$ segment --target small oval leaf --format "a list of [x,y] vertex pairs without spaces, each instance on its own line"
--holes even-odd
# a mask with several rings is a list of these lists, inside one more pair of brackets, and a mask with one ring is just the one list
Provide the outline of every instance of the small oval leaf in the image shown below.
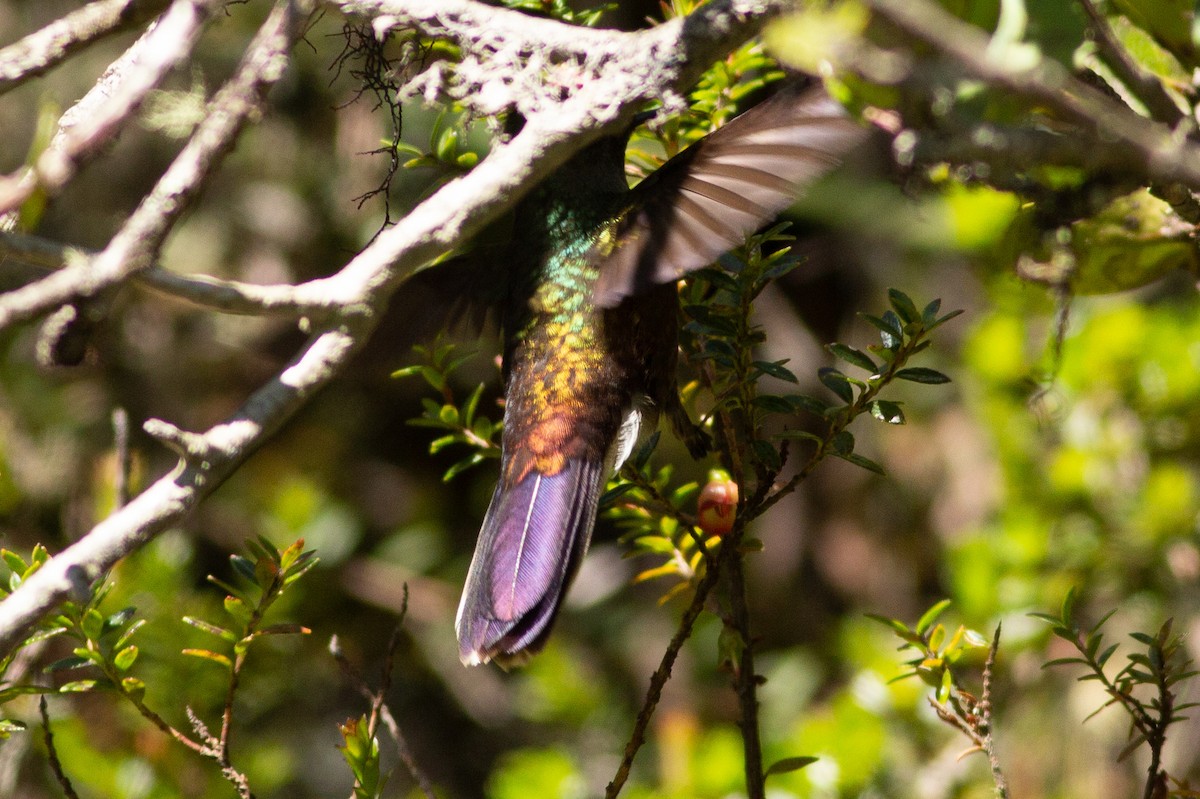
[[799,770],[818,761],[818,757],[804,756],[782,758],[769,766],[764,773],[764,776],[769,776],[775,774],[780,774]]
[[932,385],[950,383],[951,379],[942,373],[935,370],[923,367],[909,367],[896,372],[895,377],[913,382]]

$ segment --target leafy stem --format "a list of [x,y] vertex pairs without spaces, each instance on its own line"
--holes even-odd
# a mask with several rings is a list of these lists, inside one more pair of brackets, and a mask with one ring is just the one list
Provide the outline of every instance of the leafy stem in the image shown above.
[[940,300],[934,300],[919,312],[911,299],[902,292],[892,288],[888,293],[892,308],[878,317],[862,313],[863,319],[880,331],[881,344],[868,347],[871,355],[844,344],[834,343],[826,348],[837,358],[868,372],[870,376],[862,380],[849,376],[830,366],[819,371],[820,381],[843,401],[842,405],[826,406],[822,401],[807,397],[792,397],[795,404],[820,415],[826,422],[825,433],[818,435],[799,430],[785,431],[785,436],[809,441],[815,445],[804,465],[785,483],[748,511],[753,518],[760,515],[799,486],[827,456],[834,455],[876,473],[884,473],[881,466],[854,452],[855,441],[847,428],[858,417],[868,412],[878,420],[891,424],[902,424],[906,421],[899,404],[879,399],[880,392],[897,379],[932,385],[947,383],[949,378],[933,369],[906,366],[910,360],[929,346],[931,332],[962,312],[956,310],[940,316]]
[[[1167,619],[1153,636],[1139,631],[1129,635],[1146,649],[1128,655],[1126,664],[1111,678],[1105,672],[1106,665],[1119,648],[1116,643],[1103,647],[1104,634],[1100,630],[1116,611],[1111,611],[1089,629],[1082,629],[1074,619],[1077,596],[1073,588],[1067,595],[1058,615],[1037,613],[1031,615],[1049,623],[1055,636],[1070,643],[1080,655],[1052,660],[1045,666],[1082,665],[1088,672],[1077,679],[1099,681],[1110,698],[1090,715],[1089,719],[1111,705],[1119,705],[1131,719],[1130,741],[1118,758],[1123,759],[1143,744],[1149,749],[1150,759],[1143,794],[1144,799],[1167,795],[1168,775],[1162,767],[1162,755],[1168,727],[1185,719],[1180,712],[1199,703],[1178,703],[1175,685],[1197,674],[1183,644],[1182,637],[1172,633],[1172,619]],[[1149,702],[1142,700],[1134,691],[1145,686],[1153,695]]]

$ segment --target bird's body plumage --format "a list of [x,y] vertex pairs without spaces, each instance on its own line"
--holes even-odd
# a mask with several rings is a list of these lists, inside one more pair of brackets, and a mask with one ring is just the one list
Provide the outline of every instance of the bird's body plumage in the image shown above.
[[731,123],[680,155],[630,191],[624,173],[625,136],[602,139],[575,156],[518,204],[511,242],[499,256],[507,273],[502,311],[506,403],[500,478],[482,527],[456,621],[461,657],[466,664],[520,662],[544,643],[568,585],[589,545],[599,497],[609,474],[629,452],[641,421],[664,409],[696,455],[702,449],[680,405],[675,385],[678,299],[673,281],[713,261],[788,204],[801,186],[833,166],[862,133],[820,92],[781,98]]

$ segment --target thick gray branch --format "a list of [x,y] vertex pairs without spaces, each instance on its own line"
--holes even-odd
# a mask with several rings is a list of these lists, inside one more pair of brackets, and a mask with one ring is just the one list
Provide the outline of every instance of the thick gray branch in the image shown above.
[[97,0],[57,20],[43,28],[0,50],[0,95],[28,80],[42,74],[86,46],[114,33],[136,27],[160,12],[167,6],[169,0]]
[[175,0],[170,9],[118,59],[105,72],[94,87],[60,119],[59,128],[50,144],[33,166],[0,182],[0,215],[15,210],[40,186],[52,195],[58,193],[75,174],[79,166],[113,138],[121,126],[129,122],[150,91],[160,84],[165,75],[190,56],[204,25],[225,0]]
[[47,277],[0,297],[0,329],[19,321],[27,320],[80,296],[91,296],[151,266],[170,228],[196,196],[225,153],[229,151],[245,124],[261,111],[268,89],[281,78],[291,45],[298,36],[306,16],[295,2],[280,1],[258,33],[236,73],[215,96],[202,123],[147,197],[141,203],[105,249],[94,258],[73,263]]

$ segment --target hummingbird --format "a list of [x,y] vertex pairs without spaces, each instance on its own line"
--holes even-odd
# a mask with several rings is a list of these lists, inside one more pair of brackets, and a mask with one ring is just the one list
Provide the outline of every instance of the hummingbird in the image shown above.
[[456,618],[460,657],[465,666],[495,661],[504,668],[522,663],[544,646],[567,590],[589,546],[600,497],[609,476],[626,460],[640,435],[665,414],[694,457],[703,457],[707,438],[682,408],[675,377],[678,346],[678,280],[713,262],[793,202],[806,186],[837,165],[866,135],[821,88],[781,91],[681,152],[631,189],[625,174],[625,150],[631,130],[592,142],[537,186],[515,208],[510,242],[488,250],[489,275],[502,272],[499,306],[504,340],[502,367],[505,397],[500,476],[482,525]]

